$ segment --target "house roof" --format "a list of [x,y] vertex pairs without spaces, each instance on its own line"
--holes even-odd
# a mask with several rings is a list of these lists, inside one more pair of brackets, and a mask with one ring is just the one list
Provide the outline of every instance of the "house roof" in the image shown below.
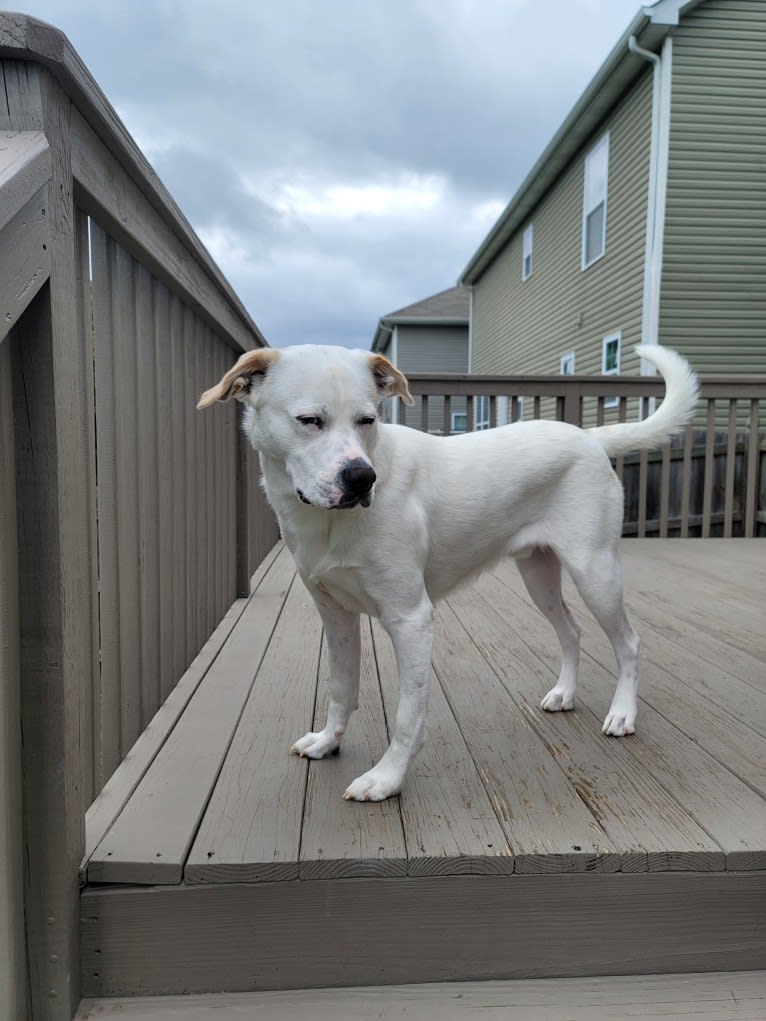
[[673,26],[678,25],[680,18],[704,0],[659,0],[654,5],[641,8],[541,155],[460,276],[459,283],[469,285],[475,283],[548,191],[619,100],[647,67],[646,60],[628,50],[629,39],[634,35],[640,47],[654,52],[658,50]]
[[379,321],[372,346],[372,351],[380,351],[385,347],[394,325],[410,324],[427,325],[468,325],[470,313],[470,293],[467,287],[457,285],[383,316]]

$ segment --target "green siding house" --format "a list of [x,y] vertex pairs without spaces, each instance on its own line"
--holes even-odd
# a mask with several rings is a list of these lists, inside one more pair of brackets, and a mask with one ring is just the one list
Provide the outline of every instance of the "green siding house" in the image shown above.
[[630,373],[642,371],[632,347],[639,342],[665,344],[683,351],[700,373],[766,374],[766,2],[761,0],[664,0],[641,9],[463,272],[460,282],[472,289],[471,371],[477,373]]

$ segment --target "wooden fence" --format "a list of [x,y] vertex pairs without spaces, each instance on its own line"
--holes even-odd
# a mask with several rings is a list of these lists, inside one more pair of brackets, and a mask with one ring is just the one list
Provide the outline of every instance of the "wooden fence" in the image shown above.
[[[736,537],[766,534],[766,378],[710,377],[701,380],[700,402],[693,422],[674,441],[655,452],[644,452],[616,459],[615,466],[626,492],[624,536]],[[409,426],[443,434],[542,417],[554,418],[584,427],[625,420],[649,408],[650,400],[663,397],[664,383],[657,377],[519,377],[413,374],[408,377],[416,405],[403,412],[402,420]],[[434,405],[439,423],[435,430]]]
[[237,596],[246,593],[251,573],[277,538],[276,524],[257,486],[258,463],[241,438],[235,405],[218,405],[203,416],[195,411],[196,399],[243,351],[266,342],[66,40],[58,31],[21,15],[0,14],[0,613],[0,1018],[70,1018],[79,997],[79,863],[83,854],[85,811]]

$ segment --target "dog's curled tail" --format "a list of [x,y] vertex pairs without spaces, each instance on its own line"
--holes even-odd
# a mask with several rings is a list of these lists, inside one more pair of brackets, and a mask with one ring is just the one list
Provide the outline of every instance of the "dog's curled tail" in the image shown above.
[[692,417],[699,394],[698,378],[686,360],[673,350],[654,344],[635,347],[636,353],[656,367],[665,380],[666,392],[661,405],[653,414],[643,421],[609,425],[586,430],[599,441],[610,457],[641,449],[651,449],[665,442],[671,435],[684,427]]

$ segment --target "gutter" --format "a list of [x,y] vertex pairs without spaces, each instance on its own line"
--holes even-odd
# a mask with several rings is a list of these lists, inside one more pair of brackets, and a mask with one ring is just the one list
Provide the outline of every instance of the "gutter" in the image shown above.
[[[672,38],[669,34],[663,42],[661,56],[641,48],[635,36],[629,37],[628,46],[630,51],[653,65],[653,83],[650,155],[642,314],[642,344],[659,344],[659,323],[668,169],[670,116],[672,78]],[[655,374],[656,370],[642,359],[641,374]]]

